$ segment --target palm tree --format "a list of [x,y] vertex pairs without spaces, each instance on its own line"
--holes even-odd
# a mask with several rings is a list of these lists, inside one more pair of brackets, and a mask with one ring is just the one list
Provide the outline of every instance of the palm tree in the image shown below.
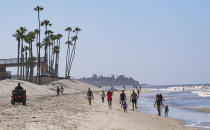
[[[24,62],[25,72],[24,72],[25,73],[25,76],[22,77],[27,77],[25,79],[28,80],[28,74],[29,74],[29,60],[28,60],[28,56],[27,55],[28,53],[27,52],[29,50],[29,47],[28,46],[25,46],[23,47],[23,52],[25,52],[25,63]],[[23,80],[24,80],[24,79]]]
[[55,55],[54,51],[55,43],[57,39],[57,36],[56,35],[52,35],[50,36],[52,49],[52,54],[50,60],[51,58],[50,62],[51,60],[50,65],[50,72],[53,76],[54,74],[54,55]]
[[[37,43],[40,43],[40,10],[41,12],[44,8],[40,6],[36,6],[38,7],[34,8],[35,11],[37,11],[38,15],[39,31],[39,42]],[[39,51],[38,58],[39,66],[38,64],[39,68],[38,66],[39,70],[38,68],[39,80],[39,84],[41,84],[40,75],[40,51],[41,47],[39,45]]]
[[45,39],[48,35],[48,32],[47,34],[48,30],[48,26],[52,26],[52,25],[49,20],[45,20],[41,22],[41,26],[45,26]]
[[[76,34],[76,35],[72,37],[72,41],[75,42],[73,44],[73,48],[71,53],[71,57],[70,60],[71,58],[70,64],[70,68],[69,69],[71,70],[72,65],[75,55],[76,46],[76,42],[78,39],[78,32],[82,30],[78,27],[76,27],[73,32],[77,33]],[[70,74],[69,73],[69,75],[70,75]]]
[[48,30],[44,33],[48,35],[46,36],[48,36],[50,41],[49,41],[47,45],[48,47],[48,73],[50,76],[51,72],[51,49],[52,41],[51,36],[53,35],[53,31],[49,30]]
[[70,57],[70,47],[72,44],[73,46],[72,41],[68,41],[64,44],[67,44],[68,47],[67,48],[66,61],[66,67],[65,76],[66,78],[70,78],[69,75],[70,77],[69,73],[70,75],[70,65],[69,67],[70,63],[70,60],[71,62]]
[[23,77],[20,79],[24,79],[24,65],[23,66],[24,62],[23,64],[24,60],[24,56],[23,52],[24,54],[23,47],[23,43],[25,35],[25,34],[27,30],[25,27],[20,27],[19,31],[20,29],[20,33],[21,47],[21,69],[20,67],[21,74]]
[[19,61],[20,57],[20,30],[16,30],[16,33],[12,36],[15,37],[18,42],[18,50],[17,61],[18,65],[17,72],[17,79],[19,79],[19,71],[20,67],[19,69],[20,65],[20,59]]
[[[39,29],[35,29],[34,31],[36,39],[36,45],[37,57],[38,59],[39,54],[39,50],[40,44],[38,40],[39,36],[39,31],[40,33]],[[39,73],[38,72],[38,65],[37,68],[37,77]]]
[[61,34],[57,34],[57,37],[58,43],[57,43],[60,48],[60,39],[64,36]]
[[55,67],[55,75],[53,75],[57,77],[58,75],[58,64],[59,60],[58,62],[59,58],[58,60],[59,56],[58,56],[60,49],[59,51],[60,48],[58,45],[54,46],[53,51],[54,54],[56,54]]
[[[60,45],[60,41],[63,36],[62,34],[57,34],[57,39],[59,48],[60,49]],[[57,60],[57,70],[56,74],[58,77],[58,72],[59,58],[59,54],[60,50],[59,49],[58,53]]]
[[34,32],[30,32],[26,35],[25,40],[25,42],[29,44],[29,60],[28,60],[30,68],[29,81],[33,82],[31,81],[33,81],[33,76],[34,70],[33,69],[34,67],[33,60],[34,62],[33,57],[33,48],[32,44],[35,38],[35,33]]
[[[45,68],[45,72],[43,73],[47,74],[48,68],[48,51],[47,53],[48,49],[47,51],[48,44],[45,44],[44,51],[45,51],[44,58],[45,67],[43,68]],[[45,20],[41,22],[41,26],[45,26],[45,38],[49,37],[48,36],[48,26],[52,26],[52,25],[49,20]]]
[[70,33],[72,30],[72,28],[70,27],[68,27],[64,30],[68,32],[68,39],[66,43],[67,44],[67,48],[66,61],[66,65],[65,76],[66,78],[69,77],[69,69],[70,55],[70,45],[72,45],[72,42],[70,40]]

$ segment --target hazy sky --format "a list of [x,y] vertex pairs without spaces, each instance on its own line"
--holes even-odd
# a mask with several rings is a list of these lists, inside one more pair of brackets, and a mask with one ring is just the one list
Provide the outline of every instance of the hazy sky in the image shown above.
[[[41,19],[49,19],[53,25],[51,29],[56,32],[65,34],[62,40],[62,44],[68,39],[64,30],[66,26],[79,27],[83,30],[79,35],[78,46],[75,59],[72,70],[72,75],[77,77],[90,76],[94,73],[107,75],[114,74],[123,74],[134,78],[142,83],[165,84],[200,83],[210,83],[210,1],[208,0],[128,0],[41,0],[1,0],[0,9],[0,58],[15,58],[17,54],[17,41],[11,36],[20,26],[24,26],[31,30],[38,28],[37,13],[32,9],[39,4],[45,8],[41,13]],[[60,74],[64,73],[65,63],[65,56],[66,50],[65,45],[61,48],[60,65]]]

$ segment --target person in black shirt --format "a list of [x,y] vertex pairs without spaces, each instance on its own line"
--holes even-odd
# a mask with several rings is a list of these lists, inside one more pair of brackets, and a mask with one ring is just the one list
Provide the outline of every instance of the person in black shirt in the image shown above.
[[93,98],[93,93],[90,89],[89,87],[87,94],[87,100],[88,98],[89,105],[91,105],[91,101],[94,97]]
[[60,94],[60,89],[57,85],[57,96],[61,95]]
[[17,84],[19,85],[14,88],[17,89],[23,89],[21,85],[20,84],[20,83]]
[[140,92],[139,88],[137,91],[138,97],[139,97]]
[[122,109],[122,105],[123,103],[126,99],[126,93],[125,95],[124,90],[122,90],[122,93],[120,95],[120,101],[121,107]]
[[162,101],[162,97],[160,95],[156,95],[156,99],[155,104],[157,106],[158,116],[161,116],[161,108],[163,105]]

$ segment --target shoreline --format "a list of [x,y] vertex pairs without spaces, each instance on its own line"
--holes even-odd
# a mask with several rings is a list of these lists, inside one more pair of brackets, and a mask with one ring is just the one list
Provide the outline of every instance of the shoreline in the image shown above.
[[[113,105],[112,109],[108,109],[107,101],[106,100],[104,104],[99,100],[97,100],[97,105],[100,108],[94,106],[96,105],[94,100],[94,105],[89,107],[95,107],[94,111],[86,118],[89,118],[81,123],[84,125],[79,127],[80,130],[86,130],[86,127],[96,130],[104,129],[111,130],[128,130],[132,129],[137,130],[170,130],[174,129],[181,130],[183,129],[188,130],[200,130],[200,128],[196,128],[185,126],[183,122],[180,120],[171,118],[159,117],[155,115],[151,114],[144,113],[137,110],[133,111],[131,110],[131,106],[129,101],[128,104],[128,112],[126,113],[123,112],[123,109],[120,108],[119,99],[119,95],[120,91],[118,91],[114,93],[113,101]],[[126,90],[125,92],[128,98],[130,95],[130,93],[134,90]],[[143,93],[147,92],[151,92],[151,91],[143,89]],[[105,128],[101,127],[101,125],[107,127]],[[101,104],[100,107],[98,105],[99,104]],[[99,121],[99,119],[104,121]]]
[[[173,102],[173,98],[170,95],[170,93],[164,93],[163,91],[163,95],[165,94],[167,101],[167,97],[170,97],[169,99],[172,99],[163,103],[165,104],[169,104],[171,113],[169,111],[170,118],[182,121],[185,126],[188,126],[196,128],[209,129],[209,117],[210,113],[207,112],[209,112],[209,108],[207,107],[184,107],[176,106],[176,103],[173,104],[172,102]],[[152,103],[154,99],[154,97],[152,96],[150,95],[155,95],[152,93],[148,93],[148,95],[146,94],[148,96],[143,96],[143,100],[146,106],[143,112],[151,114],[156,115],[156,111],[151,108]],[[174,96],[176,97],[175,94]],[[154,93],[156,93],[155,91]],[[151,98],[153,97],[153,99]]]

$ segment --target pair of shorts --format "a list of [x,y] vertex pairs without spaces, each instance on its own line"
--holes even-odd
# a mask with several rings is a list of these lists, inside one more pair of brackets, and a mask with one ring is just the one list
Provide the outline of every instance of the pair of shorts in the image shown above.
[[132,99],[132,103],[136,103],[138,101],[136,99]]
[[92,96],[88,96],[88,99],[92,99]]
[[124,98],[119,99],[121,100],[122,103],[125,99],[126,98]]

